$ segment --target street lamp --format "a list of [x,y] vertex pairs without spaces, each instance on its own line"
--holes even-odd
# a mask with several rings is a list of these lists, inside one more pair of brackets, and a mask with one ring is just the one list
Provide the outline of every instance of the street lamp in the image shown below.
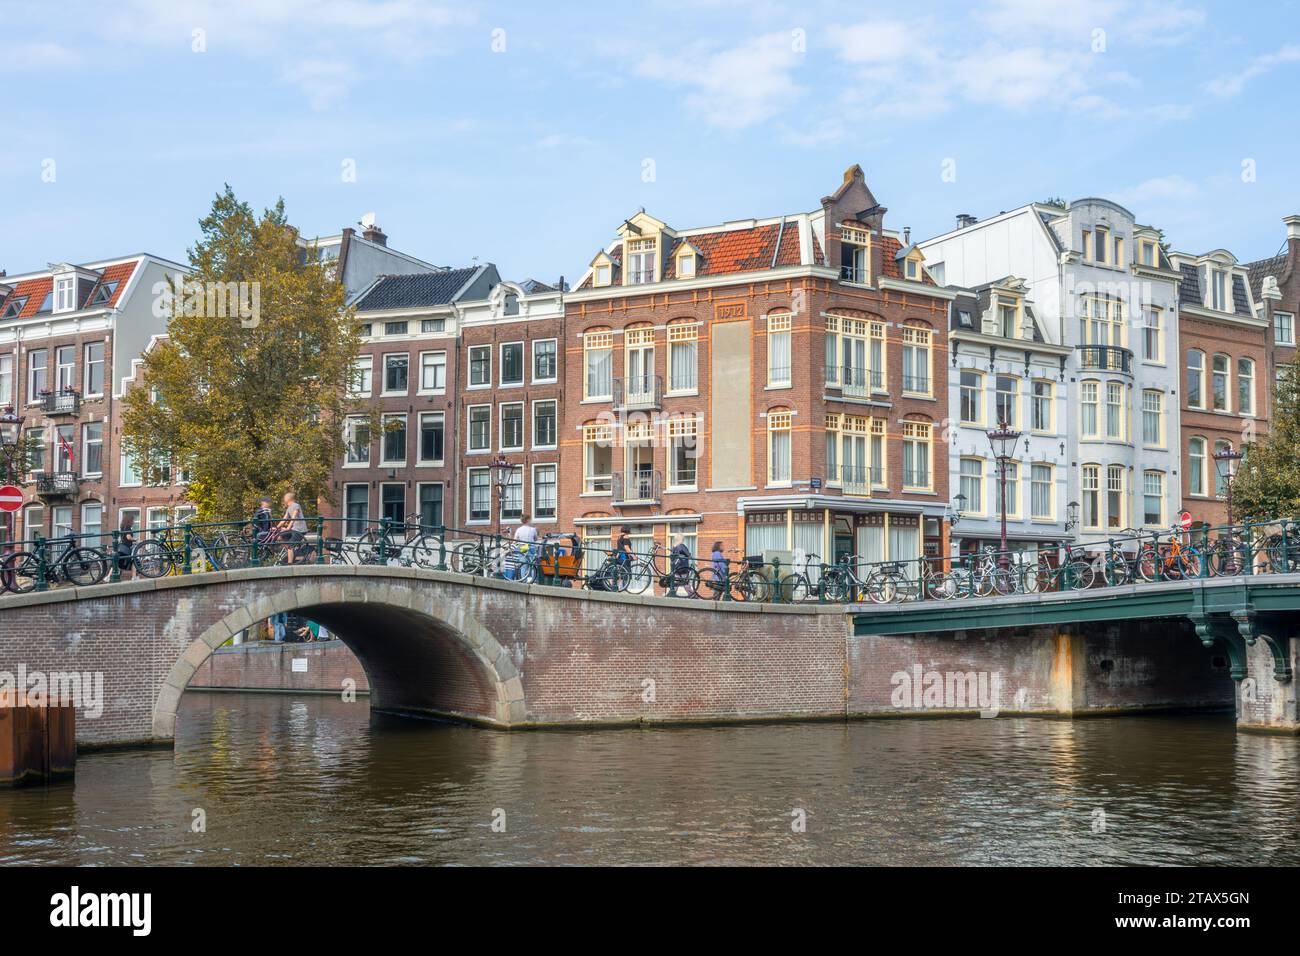
[[1006,421],[1000,421],[996,427],[988,430],[986,434],[998,466],[997,472],[999,487],[1001,530],[1000,540],[1001,560],[1005,560],[1006,550],[1006,496],[1005,498],[1007,464],[1011,461],[1015,448],[1022,434],[1019,430],[1010,427]]
[[1223,449],[1215,452],[1213,456],[1218,474],[1223,480],[1226,488],[1227,510],[1227,522],[1230,528],[1233,524],[1233,483],[1237,475],[1240,463],[1244,456],[1241,452],[1235,450],[1229,445]]
[[967,499],[964,494],[959,493],[955,496],[954,501],[955,506],[949,519],[950,528],[956,526],[961,519]]
[[1070,501],[1067,506],[1067,511],[1065,527],[1065,531],[1068,532],[1078,525],[1079,521],[1079,502],[1075,501]]
[[503,455],[499,455],[491,464],[493,479],[497,491],[498,507],[498,522],[504,514],[504,508],[508,483],[513,473],[513,466]]

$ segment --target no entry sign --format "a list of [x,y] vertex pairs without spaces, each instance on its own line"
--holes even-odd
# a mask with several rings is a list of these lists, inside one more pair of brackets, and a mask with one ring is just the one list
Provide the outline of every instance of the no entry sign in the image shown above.
[[12,485],[0,486],[0,511],[9,512],[17,511],[23,504],[23,495],[22,491],[19,487]]
[[[1191,529],[1192,521],[1192,517],[1189,512],[1183,511],[1180,515],[1180,521],[1181,527],[1185,530]],[[0,489],[0,502],[1,500],[5,489]]]

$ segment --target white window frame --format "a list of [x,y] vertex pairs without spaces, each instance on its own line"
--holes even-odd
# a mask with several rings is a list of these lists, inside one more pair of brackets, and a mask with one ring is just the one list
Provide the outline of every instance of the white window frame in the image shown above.
[[[521,452],[525,449],[527,442],[527,432],[529,425],[525,417],[526,405],[521,401],[512,401],[498,403],[498,439],[500,452]],[[519,443],[515,445],[505,445],[504,412],[509,408],[519,408]]]
[[[466,356],[467,360],[465,378],[467,390],[484,390],[492,388],[493,375],[492,358],[492,345],[469,345],[467,349]],[[486,352],[487,358],[487,378],[485,382],[474,384],[472,378],[475,352]]]
[[[493,499],[495,494],[490,467],[471,467],[466,469],[466,477],[465,512],[467,525],[485,525],[491,523],[494,506]],[[486,517],[480,518],[473,518],[473,479],[476,474],[486,475],[487,502]]]
[[[558,399],[536,399],[531,402],[528,430],[532,450],[555,450],[558,446],[558,437],[560,424]],[[539,405],[549,404],[555,407],[554,423],[555,440],[549,444],[537,443],[537,410]]]
[[[491,415],[492,405],[489,403],[468,405],[466,409],[466,454],[490,454],[492,447],[492,419]],[[473,421],[474,410],[487,409],[487,442],[481,446],[476,446],[472,444],[474,438]]]
[[[410,390],[411,365],[409,352],[383,353],[383,378],[381,384],[381,396],[405,396],[409,394]],[[406,358],[406,388],[399,390],[389,390],[387,372],[390,358],[400,358]]]
[[365,460],[353,460],[353,450],[357,445],[353,438],[355,423],[364,422],[368,426],[367,416],[361,415],[350,415],[345,418],[344,455],[343,468],[365,468],[370,467],[372,457],[371,452],[374,436],[369,434],[365,447]]
[[[552,384],[558,381],[559,350],[557,337],[533,340],[530,351],[531,361],[530,378],[531,384]],[[547,343],[554,346],[553,358],[554,374],[549,377],[536,377],[537,366],[538,346]]]
[[[428,350],[419,352],[419,377],[417,394],[424,395],[441,395],[446,393],[447,361],[447,351],[443,350]],[[437,362],[428,361],[441,356],[442,386],[425,387],[425,376],[426,366],[431,369],[439,368]]]
[[[445,464],[448,439],[448,431],[446,425],[446,413],[441,411],[420,411],[417,420],[418,429],[416,435],[417,466],[441,466]],[[424,459],[423,454],[423,436],[425,419],[441,419],[443,427],[443,457],[436,459]]]
[[[526,343],[520,339],[515,341],[503,342],[499,344],[498,358],[499,364],[499,377],[498,388],[512,388],[523,387],[528,378],[525,362],[528,351],[525,347]],[[506,350],[512,347],[518,347],[519,353],[519,379],[507,381],[505,377],[506,364],[505,359]]]
[[[560,493],[559,485],[558,462],[542,462],[532,464],[530,478],[530,491],[531,513],[534,523],[543,523],[552,524],[558,522],[558,516]],[[553,483],[555,500],[554,514],[548,516],[538,515],[537,475],[539,470],[551,469],[554,475]]]
[[351,365],[352,375],[357,379],[357,387],[353,388],[350,381],[348,391],[349,397],[369,398],[373,393],[374,354],[359,356],[352,361]]
[[[386,412],[381,415],[380,423],[379,446],[380,454],[378,464],[382,467],[392,468],[405,466],[409,458],[410,442],[410,422],[408,412]],[[398,459],[387,459],[386,453],[389,430],[386,426],[388,421],[395,419],[401,419],[403,423],[403,440],[402,457]]]

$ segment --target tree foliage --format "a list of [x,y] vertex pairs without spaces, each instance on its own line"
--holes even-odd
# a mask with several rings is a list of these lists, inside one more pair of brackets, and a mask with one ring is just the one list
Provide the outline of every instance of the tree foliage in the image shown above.
[[1295,365],[1285,367],[1278,381],[1269,433],[1262,440],[1245,446],[1245,456],[1233,485],[1234,511],[1243,517],[1259,520],[1300,515],[1300,376]]
[[[123,441],[148,481],[159,482],[167,463],[188,473],[188,495],[202,521],[247,516],[262,493],[276,498],[286,490],[295,491],[309,513],[318,499],[331,500],[330,475],[343,450],[341,422],[349,407],[347,384],[360,339],[332,265],[305,255],[296,230],[287,223],[283,200],[258,216],[226,186],[200,224],[201,236],[188,255],[192,271],[183,298],[155,288],[167,313],[167,334],[144,355],[141,382],[124,396]],[[245,283],[243,303],[257,303],[257,315],[242,317],[211,292],[237,289],[230,283]]]

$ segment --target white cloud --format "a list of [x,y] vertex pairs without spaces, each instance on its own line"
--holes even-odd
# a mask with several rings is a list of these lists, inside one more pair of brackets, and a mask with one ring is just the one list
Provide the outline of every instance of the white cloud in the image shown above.
[[1227,74],[1205,84],[1205,89],[1216,96],[1227,98],[1239,95],[1251,80],[1269,72],[1282,65],[1300,61],[1300,45],[1291,44],[1283,47],[1278,51],[1256,57],[1242,70],[1234,74]]
[[761,36],[730,49],[710,52],[698,49],[682,56],[668,57],[655,53],[649,54],[638,63],[636,69],[640,75],[686,89],[685,107],[711,125],[727,129],[742,129],[773,117],[798,98],[802,91],[793,80],[793,72],[804,55],[795,51],[789,32],[780,32]]
[[357,78],[357,73],[351,65],[345,62],[330,60],[306,59],[285,68],[282,75],[284,80],[300,89],[307,97],[312,108],[319,111],[331,107],[344,97]]
[[1116,200],[1124,205],[1139,206],[1146,204],[1155,204],[1185,202],[1195,198],[1201,193],[1201,186],[1181,175],[1172,174],[1167,176],[1149,179],[1135,186],[1119,190],[1115,195]]
[[1180,0],[1146,0],[1142,3],[1122,0],[996,0],[976,17],[992,30],[1003,36],[1032,37],[1038,43],[1049,37],[1070,42],[1074,49],[1090,51],[1095,30],[1105,30],[1108,46],[1112,39],[1142,45],[1173,45],[1183,42],[1206,22],[1204,10],[1187,6]]
[[77,52],[59,44],[48,42],[16,42],[7,46],[3,56],[0,60],[0,72],[39,71],[49,71],[76,67],[82,64],[82,58]]
[[930,57],[930,49],[924,38],[929,28],[923,23],[910,24],[895,20],[877,20],[848,25],[836,25],[827,30],[827,42],[844,62],[868,64],[895,63],[920,56]]

